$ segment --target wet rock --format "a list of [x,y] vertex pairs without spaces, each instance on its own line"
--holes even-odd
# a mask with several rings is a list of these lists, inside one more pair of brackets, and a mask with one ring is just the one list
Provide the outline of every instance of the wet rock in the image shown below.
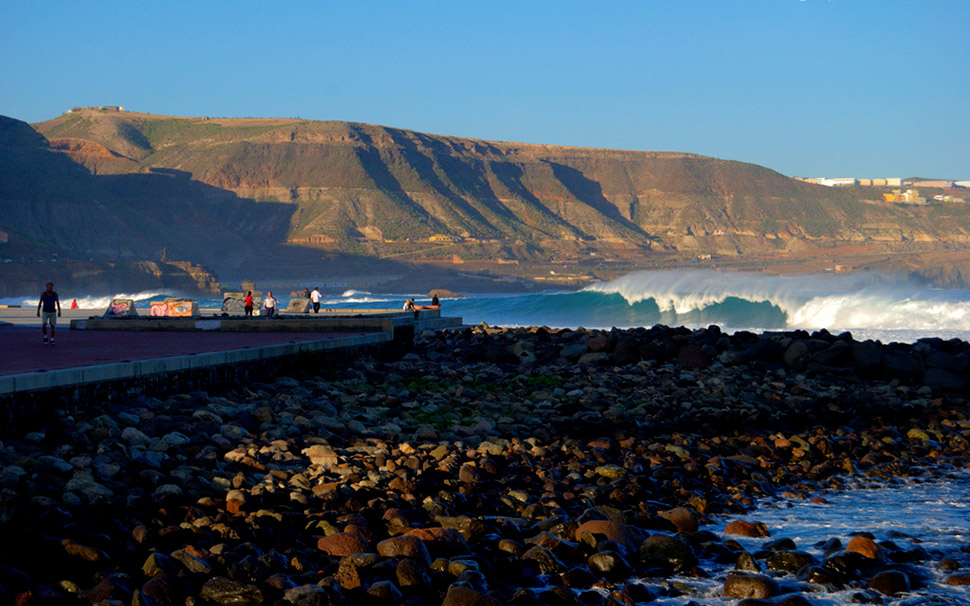
[[69,539],[65,539],[60,541],[65,553],[71,558],[82,561],[94,563],[102,562],[108,559],[107,554],[100,550],[86,545],[81,544]]
[[203,584],[200,594],[202,598],[220,606],[257,606],[263,603],[263,596],[258,587],[251,585],[236,582],[224,577],[214,577]]
[[908,591],[912,588],[912,584],[909,575],[901,571],[893,570],[887,570],[875,574],[867,583],[866,588],[876,591],[884,595],[892,597]]
[[612,580],[622,580],[629,576],[631,572],[631,568],[628,562],[619,554],[613,551],[603,551],[588,556],[587,565],[592,573],[600,577]]
[[800,594],[788,594],[766,599],[749,598],[738,601],[734,606],[812,606],[813,603]]
[[644,540],[643,533],[635,527],[624,524],[606,520],[588,520],[577,527],[574,533],[575,540],[580,542],[584,533],[588,533],[592,536],[614,541],[622,544],[632,551],[636,551]]
[[751,522],[744,520],[735,520],[727,525],[725,529],[725,534],[734,534],[747,537],[767,537],[769,534],[766,524],[759,522]]
[[696,512],[686,507],[675,508],[659,512],[659,516],[669,521],[676,527],[678,532],[697,532],[699,524]]
[[835,590],[842,589],[846,584],[846,580],[834,572],[821,566],[814,565],[810,565],[798,571],[798,579],[807,582],[819,585],[822,585],[831,590]]
[[646,539],[640,546],[638,551],[641,562],[646,566],[670,570],[674,572],[683,572],[696,566],[698,562],[693,550],[689,543],[679,537],[660,534],[655,534]]
[[189,587],[173,574],[168,573],[164,573],[153,577],[144,583],[139,590],[141,594],[159,605],[170,604],[179,604],[184,603]]
[[377,548],[378,554],[387,557],[405,557],[414,559],[427,565],[431,563],[431,558],[427,549],[423,541],[416,536],[412,535],[402,535],[387,539],[378,543]]
[[773,553],[765,559],[765,563],[768,570],[787,572],[793,574],[797,573],[802,567],[815,563],[815,558],[807,552],[801,551],[796,551],[782,550]]
[[776,597],[781,591],[777,582],[766,575],[737,572],[731,572],[725,581],[723,591],[726,596],[737,598],[755,598],[760,599]]
[[500,606],[500,603],[486,594],[480,591],[467,586],[454,584],[449,587],[442,603],[441,606]]
[[359,534],[351,532],[342,532],[319,538],[317,544],[317,548],[331,556],[337,557],[350,556],[359,553],[364,553],[371,550],[369,543]]
[[438,527],[412,529],[406,534],[419,538],[432,556],[447,556],[468,553],[468,545],[461,533],[454,528]]
[[965,586],[970,585],[970,573],[965,572],[948,575],[945,579],[945,581],[948,585],[961,586]]
[[762,569],[760,565],[754,557],[749,552],[743,552],[738,558],[735,564],[735,569],[739,571],[761,573]]
[[431,583],[431,579],[425,566],[418,562],[408,558],[399,561],[395,570],[395,575],[398,586],[404,588],[423,588],[430,587]]
[[851,539],[845,549],[848,551],[858,553],[869,559],[876,559],[880,556],[879,549],[879,545],[871,538],[864,536],[858,536]]
[[391,582],[387,580],[379,580],[367,587],[366,592],[370,598],[384,604],[395,604],[400,602],[403,596],[400,590]]
[[848,580],[854,580],[860,578],[863,571],[867,570],[871,564],[871,561],[863,555],[845,550],[840,550],[826,557],[822,564],[825,568],[834,572],[840,576]]
[[540,546],[533,546],[525,551],[520,557],[520,560],[534,563],[537,567],[540,574],[556,574],[564,572],[567,567],[549,550]]

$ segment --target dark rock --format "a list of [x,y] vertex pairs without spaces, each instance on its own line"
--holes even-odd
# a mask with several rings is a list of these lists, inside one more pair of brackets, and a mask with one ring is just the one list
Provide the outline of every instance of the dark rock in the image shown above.
[[612,580],[619,580],[628,577],[631,571],[629,563],[618,553],[611,551],[601,551],[590,556],[587,561],[587,565],[592,573],[598,576]]
[[963,374],[948,370],[937,368],[931,368],[926,370],[923,376],[923,383],[935,391],[957,391],[965,389],[970,382],[970,378]]
[[738,601],[734,606],[813,606],[812,602],[801,595],[797,594],[788,594],[766,599],[749,598]]
[[655,534],[646,539],[639,547],[639,552],[640,561],[646,566],[659,568],[676,572],[682,572],[690,569],[697,565],[697,559],[691,546],[683,538],[659,534]]
[[904,351],[891,349],[883,352],[883,365],[886,376],[908,380],[914,379],[921,374],[921,369],[919,363],[908,353]]
[[893,570],[887,570],[875,574],[867,583],[866,588],[870,589],[891,597],[908,591],[912,588],[912,584],[909,575],[901,571]]
[[427,549],[423,541],[417,537],[412,535],[399,535],[401,536],[392,537],[377,544],[377,550],[378,554],[386,557],[405,557],[414,559],[423,563],[426,565],[431,563],[431,558]]
[[574,567],[561,574],[561,579],[564,586],[572,588],[589,588],[596,582],[597,578],[585,567]]
[[537,565],[540,574],[547,574],[560,573],[566,570],[567,567],[549,550],[540,546],[533,546],[520,556],[520,560],[532,562]]
[[338,557],[342,557],[372,551],[368,541],[358,533],[342,532],[323,537],[318,540],[317,548],[331,556]]
[[255,586],[236,582],[224,577],[214,577],[204,584],[201,591],[201,597],[220,606],[257,606],[263,603],[263,596],[259,589]]
[[852,346],[852,354],[855,365],[861,374],[867,375],[877,371],[882,363],[882,349],[878,344],[870,340],[862,342],[854,342]]
[[836,573],[821,566],[811,565],[797,572],[798,579],[807,582],[822,585],[831,590],[835,590],[842,589],[846,584],[845,579],[841,577]]
[[95,586],[88,590],[80,592],[80,595],[94,603],[117,600],[127,603],[131,600],[132,593],[127,580],[122,575],[112,574],[101,579]]
[[688,344],[680,350],[677,360],[678,365],[685,368],[694,369],[704,369],[709,367],[712,361],[711,356],[700,346],[693,344]]
[[461,533],[454,528],[438,527],[412,529],[405,534],[415,536],[422,540],[432,557],[448,557],[468,553],[468,545]]
[[948,585],[961,586],[966,586],[970,585],[970,573],[965,572],[961,573],[952,574],[946,577],[945,581]]
[[451,585],[448,589],[441,606],[500,606],[499,602],[487,595],[473,588],[461,585]]
[[160,605],[169,604],[179,604],[184,603],[189,587],[173,574],[165,573],[153,577],[143,584],[140,590],[141,594],[148,597],[156,603]]
[[762,569],[760,565],[754,557],[749,552],[743,552],[738,558],[735,564],[735,569],[739,571],[761,573]]
[[825,568],[834,572],[847,580],[853,580],[858,579],[863,571],[868,570],[871,564],[870,560],[858,553],[842,550],[832,554],[825,558],[823,565]]
[[780,589],[778,583],[766,575],[737,572],[731,572],[725,581],[723,589],[725,595],[736,598],[756,598],[760,599],[769,598],[779,595]]
[[391,582],[387,580],[379,580],[370,585],[365,592],[372,598],[383,604],[396,604],[400,602],[403,596],[400,590]]
[[677,507],[672,509],[658,512],[659,516],[671,522],[676,528],[678,532],[697,532],[699,524],[696,512],[686,507]]
[[803,369],[811,352],[808,345],[804,341],[796,340],[791,343],[785,351],[783,355],[783,361],[786,367],[795,370]]
[[428,573],[428,568],[417,561],[406,558],[399,561],[395,570],[395,576],[399,587],[406,588],[425,588],[431,586],[431,579]]
[[864,536],[857,536],[852,538],[846,547],[846,551],[858,553],[869,559],[877,559],[879,556],[879,545],[871,538]]
[[765,559],[766,567],[772,571],[781,571],[795,574],[802,568],[807,565],[815,563],[815,558],[806,552],[802,551],[790,551],[784,550],[773,553]]
[[725,530],[725,534],[735,534],[747,537],[767,537],[769,534],[766,524],[759,522],[751,522],[744,520],[737,520],[728,524]]
[[629,549],[633,551],[637,550],[644,539],[643,534],[640,530],[632,526],[607,520],[590,520],[582,523],[575,531],[574,536],[576,541],[580,541],[583,533],[587,532],[596,537],[601,537],[605,539],[616,541],[623,544]]

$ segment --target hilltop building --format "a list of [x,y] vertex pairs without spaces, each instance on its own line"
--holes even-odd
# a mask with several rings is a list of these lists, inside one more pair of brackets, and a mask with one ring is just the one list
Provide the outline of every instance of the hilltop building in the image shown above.
[[883,194],[884,199],[888,202],[919,205],[927,203],[927,198],[919,196],[919,192],[914,189],[907,189],[905,192],[900,189],[896,189],[889,193]]
[[125,110],[124,106],[87,106],[85,107],[75,107],[70,109],[65,113],[73,113],[84,110],[105,111],[111,111],[124,112]]

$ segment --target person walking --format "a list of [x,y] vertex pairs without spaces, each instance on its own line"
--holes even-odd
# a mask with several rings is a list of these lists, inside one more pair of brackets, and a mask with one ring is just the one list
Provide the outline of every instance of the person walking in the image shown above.
[[[61,308],[58,294],[53,289],[53,282],[47,282],[45,291],[41,292],[37,310],[37,316],[42,318],[42,331],[44,339],[44,345],[54,345],[56,318],[61,315]],[[48,341],[47,330],[48,323],[50,326],[50,337]]]
[[320,308],[321,294],[316,286],[310,294],[310,299],[312,303],[314,313],[318,313]]
[[253,299],[252,292],[253,291],[249,290],[244,298],[244,312],[245,316],[249,317],[253,317]]
[[263,302],[263,307],[267,317],[272,318],[276,317],[277,313],[277,302],[273,295],[271,291],[267,291],[267,295]]

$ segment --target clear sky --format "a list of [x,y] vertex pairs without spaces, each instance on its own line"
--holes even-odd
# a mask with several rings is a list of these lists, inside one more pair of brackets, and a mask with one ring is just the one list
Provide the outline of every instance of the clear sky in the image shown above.
[[764,165],[791,176],[916,176],[970,179],[970,5],[969,1],[761,0],[517,1],[259,2],[237,1],[103,2],[0,0],[0,114],[36,123],[56,116],[76,105],[122,105],[133,111],[185,116],[280,117],[368,122],[432,133],[495,140],[628,149],[684,151]]

